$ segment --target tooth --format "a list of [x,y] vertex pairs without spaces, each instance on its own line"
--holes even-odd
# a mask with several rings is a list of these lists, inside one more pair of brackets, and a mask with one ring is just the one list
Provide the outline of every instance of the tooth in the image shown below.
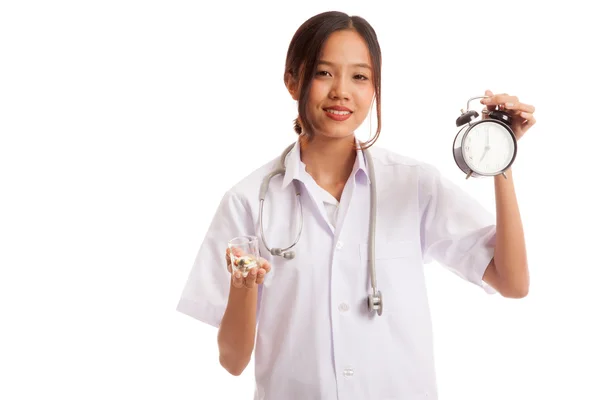
[[341,111],[329,109],[327,111],[334,114],[339,115],[347,115],[351,113],[348,111]]

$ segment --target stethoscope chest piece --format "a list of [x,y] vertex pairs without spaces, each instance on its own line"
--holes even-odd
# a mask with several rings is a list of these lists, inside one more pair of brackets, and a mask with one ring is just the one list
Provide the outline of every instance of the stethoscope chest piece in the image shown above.
[[[302,203],[300,199],[301,191],[299,186],[295,180],[294,182],[300,226],[295,240],[293,244],[285,248],[270,248],[266,241],[263,226],[263,212],[264,204],[270,180],[276,175],[285,174],[285,161],[287,154],[291,151],[295,144],[293,143],[286,148],[280,157],[278,165],[274,170],[264,177],[259,194],[259,227],[260,237],[266,249],[274,256],[278,256],[288,260],[295,258],[295,252],[291,250],[299,241],[302,232],[303,222],[303,212]],[[381,292],[377,289],[375,263],[375,252],[374,248],[375,240],[375,219],[377,199],[376,193],[377,193],[373,163],[370,152],[365,149],[363,150],[367,163],[370,182],[369,239],[368,247],[369,251],[369,269],[372,291],[367,300],[369,312],[375,312],[381,316],[383,309]]]
[[381,291],[378,291],[374,294],[370,294],[368,298],[368,305],[369,311],[373,312],[376,311],[378,315],[382,315],[383,306],[382,297]]

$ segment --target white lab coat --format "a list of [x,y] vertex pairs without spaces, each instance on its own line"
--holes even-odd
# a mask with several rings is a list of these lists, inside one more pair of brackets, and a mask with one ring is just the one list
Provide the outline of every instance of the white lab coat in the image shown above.
[[[367,261],[369,205],[369,180],[363,154],[359,150],[353,171],[347,183],[337,210],[333,210],[314,180],[305,172],[297,143],[286,160],[286,175],[272,178],[264,209],[264,235],[270,247],[286,247],[294,241],[298,227],[295,195],[291,183],[295,179],[301,182],[304,223],[301,239],[294,249],[297,255],[292,261],[271,256],[261,244],[261,256],[270,261],[272,269],[259,289],[255,359],[256,389],[254,400],[437,399],[430,314],[425,286],[424,263],[435,260],[492,295],[496,291],[482,281],[483,274],[492,257],[495,235],[495,218],[478,203],[431,166],[377,147],[371,148],[378,193],[375,258],[378,287],[383,295],[383,316],[369,314],[366,301],[370,288]],[[276,164],[278,157],[252,173],[234,186],[225,194],[202,243],[177,308],[181,312],[218,328],[227,304],[230,276],[223,261],[228,240],[239,235],[258,235],[259,189],[263,179]]]

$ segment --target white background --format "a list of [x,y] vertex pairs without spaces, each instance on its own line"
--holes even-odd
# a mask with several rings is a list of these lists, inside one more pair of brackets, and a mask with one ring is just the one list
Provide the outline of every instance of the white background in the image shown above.
[[[597,13],[573,0],[560,7],[544,2],[371,2],[263,2],[123,1],[1,1],[0,13],[0,399],[252,399],[254,382],[252,363],[240,377],[229,376],[218,363],[215,329],[176,312],[175,307],[201,241],[222,194],[248,172],[274,157],[297,137],[291,127],[297,111],[282,82],[287,45],[298,26],[312,15],[332,8],[367,17],[378,33],[383,52],[383,130],[378,145],[434,164],[493,211],[494,207],[493,180],[465,180],[450,155],[456,119],[470,97],[484,94],[485,89],[513,94],[536,107],[537,124],[521,139],[514,175],[527,241],[531,278],[530,296],[519,301],[488,295],[434,263],[426,267],[433,315],[440,399],[488,399],[600,398],[598,380],[600,358],[598,228],[598,97],[600,92]],[[363,140],[369,137],[368,123],[358,134]],[[235,161],[243,156],[248,163],[243,167]]]

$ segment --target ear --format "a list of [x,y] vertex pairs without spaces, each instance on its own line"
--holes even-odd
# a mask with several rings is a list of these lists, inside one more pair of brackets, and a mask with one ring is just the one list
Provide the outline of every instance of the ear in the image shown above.
[[290,94],[294,100],[298,101],[299,97],[299,84],[297,80],[293,78],[292,74],[288,72],[288,73],[285,74],[285,84]]

